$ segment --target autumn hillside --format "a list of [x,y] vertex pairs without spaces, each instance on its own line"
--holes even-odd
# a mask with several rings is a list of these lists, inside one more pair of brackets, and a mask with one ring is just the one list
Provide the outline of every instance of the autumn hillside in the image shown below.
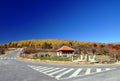
[[34,48],[49,49],[57,49],[62,46],[65,45],[75,48],[76,47],[82,46],[86,46],[89,47],[90,45],[90,47],[95,45],[100,46],[100,45],[104,45],[106,44],[91,42],[83,42],[71,40],[58,40],[50,39],[52,40],[48,39],[49,40],[27,40],[19,41],[11,42],[6,44],[0,45],[5,47],[8,48],[12,48],[13,47],[18,48],[25,47],[30,48]]
[[59,40],[50,39],[46,40],[28,40],[18,41],[12,42],[5,44],[0,45],[0,49],[6,48],[4,49],[11,48],[24,48],[26,49],[25,53],[29,54],[33,53],[42,52],[56,52],[57,49],[61,47],[66,45],[67,46],[71,47],[75,49],[74,54],[77,54],[78,56],[82,54],[83,55],[87,55],[85,54],[92,55],[97,55],[108,56],[111,58],[109,59],[114,59],[116,62],[116,60],[120,60],[120,44],[107,44],[103,43],[91,42],[85,42],[70,40]]
[[85,42],[70,40],[61,40],[53,39],[49,39],[47,40],[28,40],[16,41],[1,45],[0,46],[0,47],[4,48],[2,47],[7,48],[25,48],[40,49],[42,51],[47,51],[45,50],[49,51],[47,50],[52,51],[56,51],[56,50],[64,45],[70,46],[71,47],[77,50],[74,52],[78,53],[82,50],[86,50],[85,49],[87,50],[88,48],[91,49],[91,47],[96,47],[105,46],[106,44],[91,42]]

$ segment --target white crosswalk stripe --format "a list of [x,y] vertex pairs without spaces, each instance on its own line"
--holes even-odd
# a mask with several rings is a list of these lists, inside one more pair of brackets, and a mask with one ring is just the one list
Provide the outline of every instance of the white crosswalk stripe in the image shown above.
[[12,59],[16,59],[16,57],[0,57],[0,60],[5,60],[3,59],[8,60],[10,59],[11,61]]
[[103,72],[113,70],[111,69],[116,69],[114,68],[66,68],[52,67],[37,66],[32,65],[28,65],[28,66],[37,71],[49,76],[54,78],[58,80],[68,79],[71,78],[76,77],[80,76],[78,77],[82,76],[86,76],[92,74]]
[[110,70],[110,68],[106,68],[106,70]]
[[71,75],[68,77],[71,78],[76,76],[83,70],[81,68],[79,69],[78,69]]
[[97,68],[96,71],[97,72],[101,72],[102,69],[101,68]]
[[35,69],[39,71],[45,70],[49,68],[45,67],[36,67]]
[[90,74],[91,70],[92,69],[88,68],[85,73],[85,75],[86,75]]
[[68,73],[73,70],[75,69],[72,68],[68,70],[62,73],[61,73],[54,78],[58,79],[64,75]]
[[46,68],[38,71],[42,72],[47,71],[53,69],[53,67],[49,68]]
[[9,62],[8,61],[0,60],[0,65],[5,64],[9,64]]
[[51,76],[58,73],[67,69],[68,68],[63,68],[63,69],[53,72],[49,74],[47,74]]
[[55,69],[48,70],[42,73],[46,73],[54,71],[59,69],[61,68],[53,68]]

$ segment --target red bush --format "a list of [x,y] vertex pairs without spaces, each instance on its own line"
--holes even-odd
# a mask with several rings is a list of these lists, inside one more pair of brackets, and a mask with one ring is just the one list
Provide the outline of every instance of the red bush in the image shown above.
[[27,49],[23,52],[26,54],[37,53],[38,51],[34,49]]

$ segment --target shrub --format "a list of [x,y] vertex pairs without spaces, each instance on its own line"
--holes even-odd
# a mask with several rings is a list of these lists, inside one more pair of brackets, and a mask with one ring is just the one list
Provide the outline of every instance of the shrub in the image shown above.
[[25,49],[24,52],[26,54],[37,53],[38,51],[39,50],[31,49]]
[[3,49],[1,49],[0,52],[0,54],[5,54],[5,50]]

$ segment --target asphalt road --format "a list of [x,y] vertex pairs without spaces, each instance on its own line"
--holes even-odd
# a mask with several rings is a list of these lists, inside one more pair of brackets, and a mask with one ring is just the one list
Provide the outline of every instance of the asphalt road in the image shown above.
[[17,59],[16,54],[17,56],[18,50],[14,51],[9,54],[2,56],[0,56],[0,81],[120,81],[120,65],[116,64],[108,65],[72,65],[60,64],[44,63],[30,62]]

